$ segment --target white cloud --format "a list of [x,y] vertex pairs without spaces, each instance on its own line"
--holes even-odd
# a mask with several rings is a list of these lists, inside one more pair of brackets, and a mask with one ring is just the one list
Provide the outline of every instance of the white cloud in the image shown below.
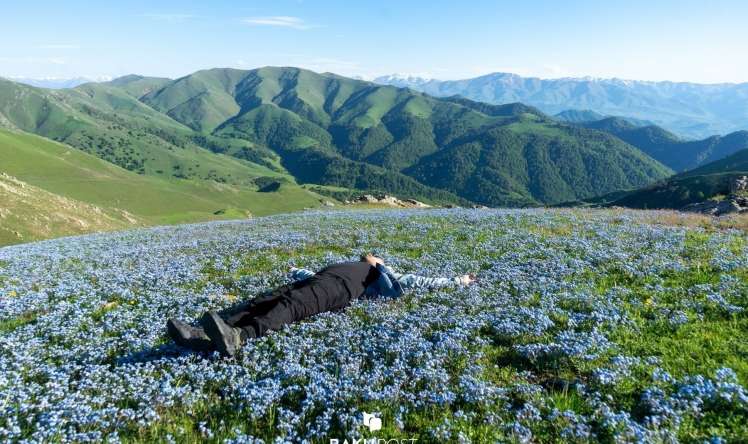
[[288,16],[264,16],[262,17],[250,17],[242,20],[243,23],[254,26],[270,26],[290,28],[300,30],[306,30],[312,28],[312,26],[308,24],[302,19],[298,17]]

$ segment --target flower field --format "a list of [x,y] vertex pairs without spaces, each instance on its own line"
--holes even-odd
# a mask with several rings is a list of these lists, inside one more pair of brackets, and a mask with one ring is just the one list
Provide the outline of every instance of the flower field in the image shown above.
[[[247,442],[317,442],[356,437],[417,438],[419,442],[727,442],[748,440],[748,245],[744,231],[680,227],[652,224],[652,213],[634,212],[545,210],[452,210],[313,212],[240,221],[166,227],[61,239],[0,249],[0,441]],[[398,270],[441,276],[477,272],[479,282],[471,287],[409,293],[397,300],[361,300],[342,312],[324,314],[247,344],[236,360],[195,353],[174,346],[165,335],[165,320],[174,315],[194,322],[206,309],[223,308],[285,282],[290,265],[318,268],[330,262],[353,259],[365,251],[374,251]],[[381,416],[383,429],[373,433],[361,426],[362,411]]]

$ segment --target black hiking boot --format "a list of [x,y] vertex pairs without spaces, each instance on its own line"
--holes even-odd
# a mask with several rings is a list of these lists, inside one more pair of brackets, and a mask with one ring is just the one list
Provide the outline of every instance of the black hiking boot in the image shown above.
[[233,357],[241,347],[243,342],[247,335],[242,329],[232,327],[225,323],[223,319],[214,311],[210,311],[203,316],[200,322],[205,331],[212,341],[213,345],[222,355]]
[[211,339],[202,328],[192,326],[178,319],[172,318],[167,321],[167,331],[169,336],[180,346],[192,349],[193,350],[206,352],[214,349]]

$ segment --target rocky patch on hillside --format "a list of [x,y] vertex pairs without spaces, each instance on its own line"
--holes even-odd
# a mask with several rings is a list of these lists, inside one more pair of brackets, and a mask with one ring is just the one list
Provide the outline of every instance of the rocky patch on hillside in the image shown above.
[[682,211],[695,212],[715,216],[720,216],[730,214],[748,212],[748,176],[740,176],[733,181],[730,186],[730,193],[726,198],[719,200],[708,200],[690,204],[681,209]]
[[370,194],[365,194],[357,197],[350,201],[345,201],[346,204],[377,204],[401,208],[429,208],[432,206],[416,200],[408,198],[406,199],[402,199],[386,194],[378,194],[374,195]]

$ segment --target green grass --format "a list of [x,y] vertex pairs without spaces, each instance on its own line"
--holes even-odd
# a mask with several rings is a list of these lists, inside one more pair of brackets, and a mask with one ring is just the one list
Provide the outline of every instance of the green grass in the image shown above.
[[4,320],[0,320],[0,333],[7,333],[12,331],[20,327],[36,322],[38,316],[42,314],[42,312],[37,310],[32,310],[24,313],[16,317]]

